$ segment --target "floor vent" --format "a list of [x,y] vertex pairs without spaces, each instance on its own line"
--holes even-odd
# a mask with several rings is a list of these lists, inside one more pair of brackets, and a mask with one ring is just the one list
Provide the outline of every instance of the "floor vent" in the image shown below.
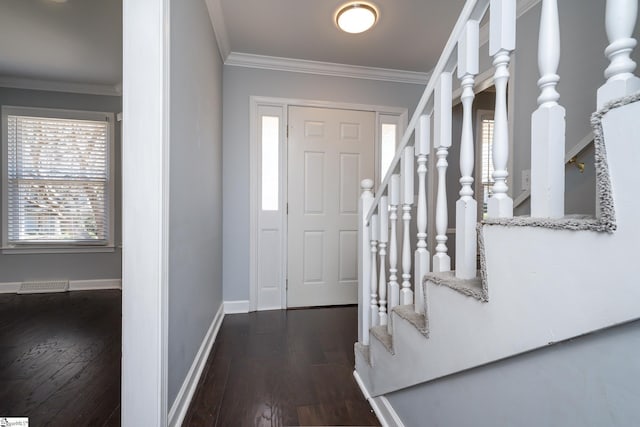
[[68,291],[69,287],[69,280],[63,281],[42,281],[22,282],[21,286],[17,293],[19,294],[42,293],[60,292],[64,292]]

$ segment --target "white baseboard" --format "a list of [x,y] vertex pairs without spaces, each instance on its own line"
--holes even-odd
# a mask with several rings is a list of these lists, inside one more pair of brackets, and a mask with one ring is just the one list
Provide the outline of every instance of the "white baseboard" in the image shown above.
[[238,300],[234,301],[224,301],[224,313],[227,314],[248,313],[249,311],[250,304],[248,300]]
[[388,400],[385,396],[372,397],[358,373],[354,370],[353,374],[355,379],[363,394],[371,406],[376,416],[383,427],[404,427],[404,425],[400,418]]
[[3,283],[0,283],[0,294],[13,293],[17,293],[19,290],[21,286],[21,282],[7,282]]
[[194,394],[209,355],[223,321],[224,315],[224,304],[221,304],[203,340],[190,368],[171,408],[168,415],[168,427],[177,427],[181,426]]
[[73,280],[69,281],[69,291],[91,290],[122,289],[122,283],[121,279],[98,279],[96,280]]
[[[95,280],[69,280],[69,291],[101,290],[112,289],[116,289],[121,290],[122,288],[121,279],[99,279]],[[18,293],[21,286],[22,282],[5,282],[0,284],[0,294],[13,293]]]

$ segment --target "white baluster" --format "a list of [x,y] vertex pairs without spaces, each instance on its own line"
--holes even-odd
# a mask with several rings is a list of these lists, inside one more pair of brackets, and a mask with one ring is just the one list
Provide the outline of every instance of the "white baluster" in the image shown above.
[[387,325],[387,286],[385,270],[386,266],[385,258],[386,254],[386,249],[388,241],[388,201],[387,196],[382,196],[380,199],[378,208],[379,216],[380,235],[379,242],[380,270],[379,285],[379,313],[380,325]]
[[430,149],[430,127],[431,115],[421,115],[419,122],[417,140],[415,146],[415,153],[417,157],[418,191],[417,220],[417,248],[414,256],[415,260],[415,295],[414,300],[415,312],[424,314],[424,296],[422,282],[424,275],[430,271],[430,254],[427,248],[427,215],[426,182],[427,166],[428,156]]
[[361,195],[359,203],[359,220],[360,222],[358,232],[358,287],[358,341],[364,345],[369,345],[369,332],[371,325],[370,296],[370,275],[371,271],[370,262],[371,258],[370,253],[370,227],[366,220],[366,216],[373,203],[374,197],[372,191],[374,183],[369,178],[361,181]]
[[451,271],[450,258],[447,252],[447,238],[446,234],[448,223],[448,216],[446,186],[446,172],[448,164],[446,159],[448,154],[448,150],[451,145],[452,84],[452,76],[449,72],[441,74],[434,93],[434,143],[437,158],[436,167],[438,171],[438,183],[436,201],[436,253],[433,257],[433,272],[440,272]]
[[609,101],[629,95],[640,91],[640,79],[633,74],[637,64],[629,57],[638,42],[632,37],[637,19],[638,0],[606,0],[606,16],[605,20],[607,37],[610,43],[604,53],[611,62],[603,74],[608,81],[597,90],[597,106],[599,110]]
[[[389,314],[399,303],[399,285],[397,281],[397,263],[398,259],[397,242],[397,213],[400,200],[400,176],[394,173],[391,177],[391,183],[389,188],[390,196],[390,211],[389,218],[391,225],[391,231],[389,247],[389,285],[388,308]],[[388,323],[388,332],[392,334],[391,320]]]
[[557,71],[560,59],[560,42],[557,0],[543,0],[542,7],[538,48],[538,62],[540,77],[538,83],[541,93],[538,99],[539,108],[532,114],[531,125],[531,217],[549,217],[558,218],[564,216],[564,202],[565,166],[564,161],[565,139],[565,109],[557,103],[560,96],[556,89],[559,78]]
[[378,282],[377,277],[377,259],[379,232],[378,215],[374,214],[371,218],[370,223],[371,265],[370,282],[371,298],[370,302],[371,318],[371,326],[378,326],[380,323],[377,293]]
[[487,211],[489,217],[513,217],[513,201],[508,195],[508,186],[506,181],[508,176],[509,138],[509,131],[507,109],[507,85],[509,78],[509,71],[510,53],[515,49],[516,0],[490,0],[490,54],[493,58],[493,64],[495,68],[494,80],[496,92],[494,119],[494,139],[492,144],[493,158],[493,174],[494,184],[492,188],[492,196],[488,202]]
[[460,197],[456,204],[456,219],[455,276],[462,279],[471,279],[476,277],[477,263],[477,239],[476,234],[477,212],[477,203],[473,196],[474,145],[472,123],[472,106],[474,98],[474,77],[478,73],[479,39],[479,22],[471,20],[466,24],[464,32],[458,44],[458,77],[461,81],[462,93],[461,98],[463,106],[463,118],[460,153],[461,189],[459,193]]
[[414,151],[413,147],[406,147],[402,155],[401,164],[403,215],[403,243],[402,262],[403,272],[402,277],[403,279],[401,293],[401,303],[405,305],[413,303],[413,292],[411,288],[411,264],[410,231],[411,209],[413,202],[414,168]]

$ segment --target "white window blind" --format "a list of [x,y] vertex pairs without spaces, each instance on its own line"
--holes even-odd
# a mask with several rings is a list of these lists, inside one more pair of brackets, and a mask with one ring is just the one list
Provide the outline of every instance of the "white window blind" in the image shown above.
[[491,190],[494,183],[493,174],[492,150],[493,138],[494,122],[493,118],[486,118],[484,116],[481,120],[481,183],[483,187],[483,204],[482,206],[483,218],[486,217],[488,202],[488,200],[491,195]]
[[109,179],[110,123],[106,120],[86,120],[6,114],[7,147],[6,240],[9,245],[28,243],[105,244],[109,242],[110,219],[109,204]]

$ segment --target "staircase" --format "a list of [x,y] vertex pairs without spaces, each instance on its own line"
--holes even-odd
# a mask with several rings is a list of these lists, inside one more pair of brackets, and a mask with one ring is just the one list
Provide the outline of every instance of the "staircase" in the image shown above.
[[[542,0],[538,57],[540,71],[538,109],[532,114],[531,216],[515,217],[507,183],[509,130],[506,94],[511,54],[515,47],[516,0],[468,0],[430,79],[387,174],[374,196],[372,180],[363,180],[360,204],[359,252],[359,338],[355,346],[356,376],[371,397],[388,393],[640,318],[640,283],[631,270],[640,233],[637,223],[640,201],[635,197],[634,172],[640,159],[640,79],[632,74],[636,66],[629,56],[636,43],[631,37],[637,16],[637,0],[607,0],[605,25],[610,43],[605,52],[611,63],[605,71],[606,83],[597,90],[598,111],[591,116],[596,154],[597,213],[595,217],[564,215],[565,109],[558,103],[559,24],[556,0]],[[496,96],[493,149],[493,187],[486,218],[478,223],[477,204],[472,191],[474,148],[472,125],[473,89],[478,72],[479,24],[490,9],[489,52],[493,59]],[[446,174],[451,137],[452,85],[454,70],[459,80],[464,114],[460,147],[460,197],[456,203],[456,240],[455,271],[451,267],[447,244]],[[427,212],[428,160],[436,156],[437,182],[435,212]],[[431,251],[427,244],[427,224],[435,222],[436,246]]]

